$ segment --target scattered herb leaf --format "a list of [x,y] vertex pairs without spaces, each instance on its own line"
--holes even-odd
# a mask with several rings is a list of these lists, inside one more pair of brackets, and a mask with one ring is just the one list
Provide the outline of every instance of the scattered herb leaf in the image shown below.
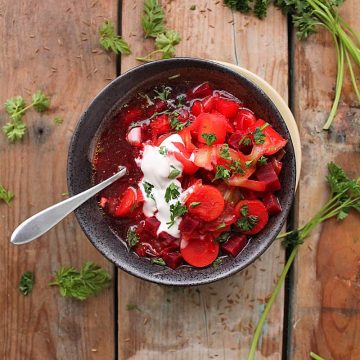
[[48,97],[40,90],[39,90],[35,92],[32,97],[32,105],[34,109],[38,112],[43,112],[48,109],[50,105],[50,101]]
[[231,232],[224,232],[222,233],[214,240],[220,243],[224,243],[230,238],[231,234]]
[[217,258],[212,264],[213,267],[216,268],[217,268],[222,264],[223,260],[221,258]]
[[161,258],[152,258],[151,261],[152,264],[156,264],[161,266],[165,266],[166,265],[165,261]]
[[170,207],[170,211],[171,213],[169,222],[167,222],[168,228],[169,228],[174,225],[175,221],[175,219],[182,216],[188,212],[187,208],[178,201],[176,204],[171,204]]
[[136,233],[134,228],[129,228],[127,234],[127,241],[130,248],[134,247],[139,241],[139,238]]
[[166,146],[160,146],[159,151],[160,154],[163,155],[167,155],[168,150],[167,150]]
[[213,182],[219,179],[226,179],[230,178],[231,174],[230,170],[226,169],[224,166],[220,165],[216,165],[216,171],[214,179],[212,180]]
[[91,296],[97,294],[104,289],[111,285],[111,275],[104,269],[90,262],[85,262],[80,270],[78,270],[72,267],[62,267],[56,272],[54,280],[48,285],[53,286],[58,286],[61,296],[74,298],[80,300],[85,300]]
[[26,296],[27,295],[31,292],[33,287],[34,281],[34,276],[33,272],[28,271],[24,273],[23,273],[20,279],[18,288],[21,293]]
[[14,194],[10,191],[6,190],[1,184],[0,186],[0,200],[2,200],[8,205],[10,204],[14,197]]
[[252,229],[258,222],[259,221],[259,217],[255,215],[251,215],[249,216],[243,217],[237,220],[236,224],[238,228],[242,231],[248,231]]
[[263,165],[267,164],[268,158],[266,156],[262,155],[258,160],[257,162],[259,165]]
[[174,179],[178,177],[181,173],[181,171],[177,169],[173,166],[171,164],[171,169],[170,173],[168,177],[168,179]]
[[148,198],[150,198],[154,199],[153,195],[152,194],[152,190],[154,187],[154,185],[153,185],[148,182],[143,182],[143,187],[146,194]]
[[229,146],[228,144],[225,144],[220,147],[220,157],[227,160],[232,160],[231,155],[230,157]]
[[122,54],[127,55],[131,53],[130,47],[126,41],[120,36],[116,34],[115,29],[114,23],[110,20],[106,20],[99,28],[100,37],[99,41],[101,46],[106,50],[110,50],[117,54],[121,53]]
[[164,23],[164,12],[161,6],[157,0],[144,0],[144,14],[141,19],[141,22],[145,36],[145,38],[152,37],[156,38],[157,35],[165,31]]
[[171,199],[177,199],[180,195],[179,188],[176,184],[172,183],[171,183],[167,188],[165,192],[165,199],[168,204]]
[[55,116],[53,120],[56,125],[61,125],[63,122],[63,118],[59,116]]

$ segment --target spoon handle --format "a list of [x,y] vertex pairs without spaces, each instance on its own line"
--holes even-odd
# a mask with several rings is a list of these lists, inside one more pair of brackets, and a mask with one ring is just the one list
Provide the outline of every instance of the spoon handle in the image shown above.
[[121,167],[119,172],[109,178],[89,189],[54,205],[43,210],[21,223],[14,231],[11,237],[11,242],[17,245],[24,244],[32,241],[39,237],[49,230],[58,223],[70,213],[96,194],[126,174],[126,167]]

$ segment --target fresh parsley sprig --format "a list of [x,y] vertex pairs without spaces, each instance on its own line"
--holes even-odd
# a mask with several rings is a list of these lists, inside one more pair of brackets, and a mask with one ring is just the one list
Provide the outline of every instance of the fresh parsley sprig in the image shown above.
[[4,201],[8,206],[14,198],[14,194],[10,191],[6,190],[1,184],[0,187],[0,200]]
[[283,270],[259,320],[254,335],[249,353],[248,360],[254,360],[257,346],[259,340],[267,317],[282,287],[288,272],[297,254],[299,247],[310,234],[314,228],[323,222],[331,218],[335,218],[340,221],[347,217],[351,208],[360,213],[360,177],[356,179],[350,179],[342,169],[332,162],[328,164],[328,175],[326,179],[331,191],[330,198],[326,203],[306,224],[295,230],[287,232],[278,236],[278,239],[283,239],[283,246],[291,246],[292,250]]
[[56,272],[54,280],[48,285],[53,286],[58,286],[61,296],[74,298],[80,300],[85,300],[91,296],[97,294],[104,289],[110,286],[111,282],[111,275],[104,269],[90,262],[85,262],[80,270],[78,270],[72,267],[62,267]]
[[[336,116],[341,96],[344,80],[345,70],[346,64],[349,70],[350,79],[358,102],[360,102],[360,91],[357,82],[354,69],[354,64],[359,70],[360,66],[360,36],[339,14],[339,7],[343,4],[344,0],[274,0],[273,3],[285,13],[290,15],[293,23],[297,31],[297,35],[301,40],[305,40],[312,34],[316,32],[318,27],[325,28],[332,36],[336,53],[337,67],[337,73],[335,91],[333,102],[328,118],[323,127],[324,130],[328,130],[331,126],[332,122]],[[267,8],[272,2],[267,0],[224,0],[224,4],[235,10],[245,13],[253,12],[260,18],[266,17]]]
[[107,20],[100,26],[99,31],[100,36],[99,41],[100,45],[106,50],[110,50],[116,54],[120,53],[128,56],[131,52],[129,45],[121,36],[117,35],[115,31],[115,25],[111,20]]
[[202,133],[201,135],[202,137],[205,141],[208,146],[210,146],[215,142],[217,138],[215,134],[211,133]]
[[145,38],[151,37],[155,39],[155,50],[142,57],[137,57],[137,60],[144,62],[152,62],[158,53],[163,59],[170,58],[175,56],[175,46],[179,44],[181,40],[179,33],[174,30],[166,29],[164,21],[164,12],[158,0],[144,0],[144,13],[141,20]]
[[26,112],[26,111],[33,107],[37,112],[43,112],[48,109],[50,105],[50,101],[49,97],[44,94],[40,89],[33,94],[31,103],[27,105],[23,97],[19,96],[14,97],[9,99],[5,102],[5,109],[10,117],[11,121],[7,123],[2,127],[3,132],[7,137],[10,142],[15,142],[22,139],[26,133],[27,129],[25,124],[22,119]]
[[182,204],[178,201],[177,203],[173,204],[170,205],[170,220],[171,221],[167,222],[168,228],[172,227],[175,223],[176,218],[180,217],[187,213],[188,211],[185,205]]

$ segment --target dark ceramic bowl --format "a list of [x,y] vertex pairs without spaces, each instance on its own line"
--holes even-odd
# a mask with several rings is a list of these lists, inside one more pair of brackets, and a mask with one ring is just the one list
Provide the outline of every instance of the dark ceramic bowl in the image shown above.
[[283,119],[276,107],[263,91],[247,79],[235,72],[214,62],[190,58],[176,58],[158,61],[137,67],[117,78],[101,91],[82,116],[76,128],[69,148],[68,163],[68,185],[70,196],[79,193],[94,185],[92,178],[92,163],[94,146],[102,127],[120,106],[124,104],[141,89],[149,88],[167,80],[169,76],[180,74],[180,79],[200,82],[210,80],[217,88],[226,90],[243,100],[246,105],[255,112],[257,116],[265,119],[280,133],[288,140],[283,170],[281,176],[282,189],[279,197],[283,210],[279,215],[271,217],[265,229],[253,237],[245,249],[235,258],[226,258],[218,268],[210,267],[199,269],[185,266],[174,270],[156,265],[128,250],[119,238],[111,231],[98,207],[95,197],[88,201],[75,212],[81,227],[94,246],[108,259],[125,271],[140,278],[160,284],[175,285],[194,285],[207,283],[222,279],[243,269],[249,265],[265,251],[275,239],[285,222],[293,200],[295,189],[295,160],[294,151],[289,132]]

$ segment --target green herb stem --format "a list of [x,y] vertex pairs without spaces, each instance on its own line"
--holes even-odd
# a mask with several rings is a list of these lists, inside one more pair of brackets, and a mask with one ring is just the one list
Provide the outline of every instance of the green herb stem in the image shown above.
[[248,357],[248,360],[255,360],[255,354],[258,342],[260,338],[264,324],[269,313],[283,285],[284,281],[291,266],[297,254],[298,250],[298,245],[292,251],[280,276],[270,298],[266,305],[257,325],[251,345],[250,350]]
[[315,360],[325,360],[325,359],[313,352],[310,352],[310,357]]
[[355,93],[357,97],[357,99],[360,103],[360,94],[359,89],[356,82],[356,78],[353,69],[350,57],[349,56],[347,51],[345,51],[346,60],[348,65],[350,76]]

